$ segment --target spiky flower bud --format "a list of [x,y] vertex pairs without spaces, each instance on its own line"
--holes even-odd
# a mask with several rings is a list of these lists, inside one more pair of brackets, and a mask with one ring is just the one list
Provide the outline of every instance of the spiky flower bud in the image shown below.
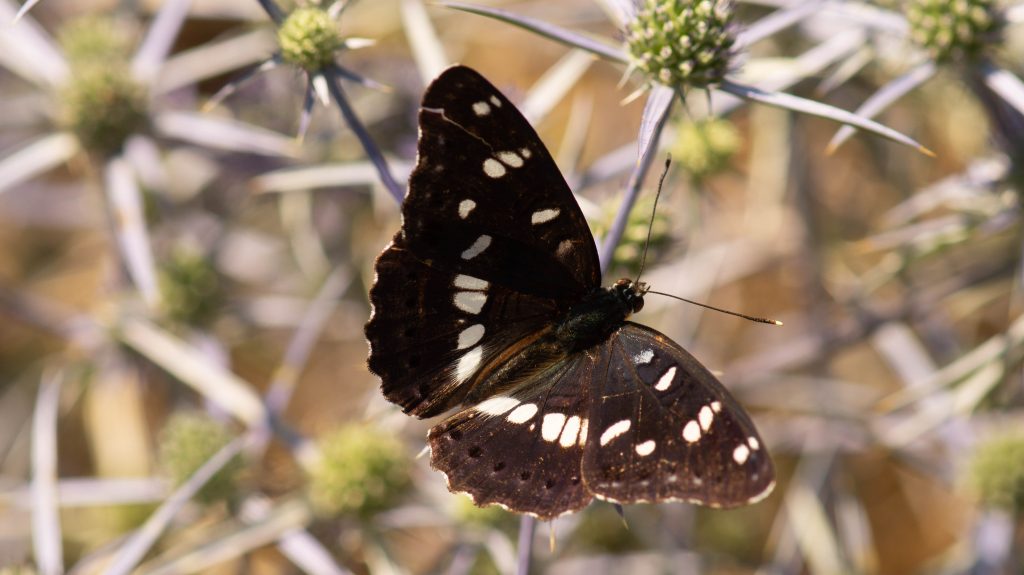
[[993,439],[979,446],[971,459],[968,477],[969,486],[972,492],[985,504],[1018,513],[1024,512],[1024,434],[1016,433]]
[[627,26],[626,38],[633,65],[647,73],[652,80],[670,87],[704,87],[720,83],[729,68],[735,39],[732,24],[733,14],[731,0],[642,0],[635,17]]
[[170,258],[161,266],[160,281],[164,310],[168,318],[178,323],[191,326],[200,327],[207,325],[219,314],[226,300],[226,294],[219,275],[211,262],[201,254],[191,250],[180,249],[173,252]]
[[308,71],[315,72],[334,61],[335,52],[343,46],[343,38],[336,23],[327,11],[318,7],[303,7],[295,10],[285,19],[278,31],[278,39],[283,59]]
[[[613,254],[613,259],[610,268],[619,270],[632,276],[639,272],[645,242],[650,228],[650,244],[648,258],[648,264],[655,260],[660,249],[669,243],[670,220],[665,204],[660,202],[652,223],[651,217],[654,201],[654,194],[648,194],[638,199],[629,215],[622,237]],[[595,233],[600,237],[608,232],[619,208],[619,204],[616,200],[603,206],[601,219],[595,223]]]
[[96,15],[88,15],[68,22],[61,27],[59,34],[59,42],[66,57],[73,67],[78,64],[91,65],[108,63],[112,60],[126,61],[127,56],[131,54],[136,39],[136,31],[129,22]]
[[[177,412],[170,417],[160,435],[158,450],[158,455],[161,467],[175,485],[181,484],[194,474],[202,465],[233,439],[233,435],[224,425],[201,413],[195,412]],[[197,494],[196,499],[203,503],[211,503],[232,498],[236,494],[239,475],[243,467],[243,462],[240,457],[235,457],[209,480]]]
[[410,486],[410,462],[404,447],[399,440],[369,425],[351,424],[340,428],[319,440],[321,454],[320,459],[312,469],[308,488],[311,503],[318,512],[327,515],[355,515],[365,518],[379,511],[392,507]]
[[739,133],[733,124],[727,120],[711,118],[697,121],[687,121],[680,125],[676,139],[672,147],[672,158],[693,178],[699,181],[724,169],[739,148],[741,141]]
[[61,42],[71,65],[70,79],[61,92],[61,121],[65,127],[77,136],[82,147],[89,152],[104,156],[118,153],[128,137],[147,128],[149,121],[147,116],[148,100],[146,88],[132,78],[128,57],[131,40],[128,30],[107,19],[91,18],[70,24],[61,34]]
[[1001,17],[994,0],[910,0],[906,10],[906,16],[911,28],[911,39],[918,45],[928,51],[932,58],[939,63],[973,58],[982,52],[985,46],[997,40],[1001,26]]

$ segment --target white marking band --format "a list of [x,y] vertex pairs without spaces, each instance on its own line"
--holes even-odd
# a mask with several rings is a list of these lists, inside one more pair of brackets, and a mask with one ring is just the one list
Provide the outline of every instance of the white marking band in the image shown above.
[[611,425],[604,431],[600,437],[599,443],[602,447],[612,440],[628,431],[631,427],[631,420],[621,420]]
[[660,377],[654,388],[659,391],[666,391],[671,385],[674,379],[677,370],[676,366],[672,366]]

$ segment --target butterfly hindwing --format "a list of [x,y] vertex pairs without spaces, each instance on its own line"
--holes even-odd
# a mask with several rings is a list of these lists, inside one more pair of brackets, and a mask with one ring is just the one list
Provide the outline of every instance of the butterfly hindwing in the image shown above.
[[513,511],[550,519],[585,506],[593,497],[582,481],[581,462],[588,432],[589,391],[579,383],[593,378],[595,364],[581,355],[553,368],[522,387],[523,393],[495,396],[458,413],[431,429],[428,437],[432,466],[446,474],[450,490],[468,493],[478,505],[497,503]]
[[775,483],[773,465],[753,424],[744,411],[715,377],[687,352],[661,333],[628,321],[600,349],[599,368],[606,376],[595,382],[590,413],[591,430],[583,461],[583,478],[588,487],[597,497],[622,503],[680,500],[717,507],[733,507],[754,502],[768,494]]
[[455,270],[522,292],[569,302],[599,286],[600,278],[596,247],[580,208],[550,155],[529,123],[495,87],[473,70],[458,65],[445,71],[427,89],[420,111],[420,134],[417,166],[410,178],[409,193],[403,205],[403,228],[409,248],[417,258],[438,267]]

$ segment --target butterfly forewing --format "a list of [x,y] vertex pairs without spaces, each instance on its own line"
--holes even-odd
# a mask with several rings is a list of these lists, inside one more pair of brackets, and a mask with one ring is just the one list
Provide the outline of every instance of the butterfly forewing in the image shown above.
[[509,101],[475,71],[457,66],[447,70],[428,87],[421,108],[417,166],[410,178],[409,191],[403,205],[403,227],[376,262],[377,277],[369,295],[374,312],[365,330],[371,346],[369,369],[381,376],[386,397],[411,413],[424,417],[441,413],[459,403],[472,391],[474,373],[500,355],[505,348],[543,327],[585,293],[599,286],[599,270],[594,242],[575,199],[534,130]]
[[427,90],[420,111],[420,135],[417,166],[410,179],[410,191],[403,205],[404,230],[410,251],[421,260],[446,269],[456,270],[522,292],[571,303],[599,285],[600,275],[595,244],[576,201],[538,135],[512,104],[479,74],[465,67],[453,67],[444,72]]
[[588,487],[597,497],[623,503],[681,500],[718,507],[732,507],[756,501],[769,493],[774,484],[774,469],[761,439],[747,415],[715,377],[692,356],[661,333],[628,321],[600,350],[599,369],[607,375],[594,383],[590,413],[591,429],[583,461],[583,476]]
[[407,248],[400,232],[376,262],[376,280],[369,295],[375,311],[366,327],[366,335],[372,347],[368,367],[382,378],[382,390],[387,398],[409,412],[422,417],[437,415],[462,402],[472,388],[472,375],[504,350],[533,333],[543,329],[558,309],[554,301],[519,293],[475,277],[428,265],[414,256]]
[[468,493],[478,505],[497,503],[513,511],[550,519],[585,506],[593,497],[582,482],[581,460],[588,435],[589,392],[579,381],[593,379],[595,364],[583,356],[576,356],[525,382],[517,392],[492,397],[453,416],[430,431],[431,465],[446,474],[450,490]]

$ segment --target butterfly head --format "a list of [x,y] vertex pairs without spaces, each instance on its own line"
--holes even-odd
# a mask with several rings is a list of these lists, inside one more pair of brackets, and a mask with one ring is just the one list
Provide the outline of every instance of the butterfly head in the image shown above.
[[615,292],[627,306],[631,310],[630,313],[636,313],[642,310],[644,303],[644,295],[648,292],[649,288],[645,282],[636,282],[627,278],[622,278],[615,282],[612,288]]

